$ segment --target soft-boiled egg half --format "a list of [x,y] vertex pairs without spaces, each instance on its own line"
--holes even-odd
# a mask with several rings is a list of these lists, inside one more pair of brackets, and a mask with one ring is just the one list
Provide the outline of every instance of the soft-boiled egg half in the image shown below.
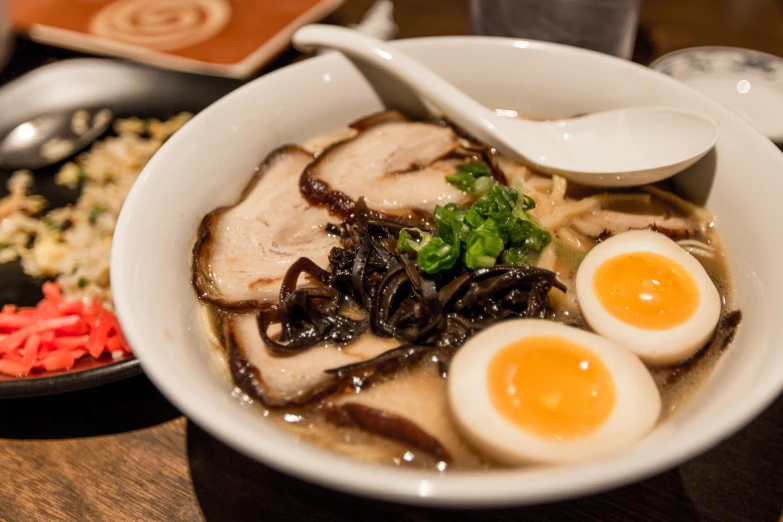
[[605,240],[590,251],[579,267],[576,278],[576,294],[584,318],[595,332],[625,345],[647,363],[653,365],[669,365],[687,360],[706,344],[718,323],[721,307],[721,300],[717,289],[702,265],[690,254],[663,234],[646,230],[624,232]]
[[450,410],[460,431],[478,450],[500,462],[508,464],[543,463],[569,463],[593,459],[628,447],[648,433],[656,423],[661,409],[660,395],[651,375],[640,359],[622,345],[593,333],[550,321],[535,319],[518,319],[499,323],[474,336],[457,352],[449,368],[448,391]]

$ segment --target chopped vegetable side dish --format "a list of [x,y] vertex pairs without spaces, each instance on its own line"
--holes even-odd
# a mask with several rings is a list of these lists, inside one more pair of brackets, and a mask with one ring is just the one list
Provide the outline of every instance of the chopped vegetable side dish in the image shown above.
[[106,352],[117,359],[131,353],[115,315],[107,309],[96,299],[91,302],[64,300],[58,283],[48,282],[43,285],[44,297],[36,307],[17,307],[13,305],[5,305],[0,312],[0,373],[12,376],[26,375],[35,370],[53,371],[67,369],[73,366],[76,360],[89,355],[97,359]]
[[109,265],[112,237],[118,215],[129,191],[142,169],[163,143],[192,116],[182,113],[166,120],[131,118],[115,120],[114,135],[97,142],[88,150],[63,165],[54,178],[57,185],[80,192],[75,204],[49,209],[45,198],[32,192],[34,180],[33,172],[17,171],[7,182],[8,194],[0,200],[0,264],[18,260],[27,276],[55,281],[45,286],[46,297],[34,308],[5,307],[0,315],[0,373],[13,376],[24,376],[33,371],[51,371],[71,368],[78,359],[90,355],[96,359],[107,352],[117,359],[131,353],[110,310],[113,306],[109,280]]

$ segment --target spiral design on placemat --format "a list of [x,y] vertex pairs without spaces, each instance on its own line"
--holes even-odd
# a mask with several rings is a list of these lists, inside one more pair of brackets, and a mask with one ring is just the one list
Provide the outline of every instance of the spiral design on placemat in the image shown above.
[[90,30],[93,34],[118,41],[161,51],[171,51],[187,47],[212,38],[226,26],[231,17],[231,6],[228,0],[118,0],[101,9],[91,20]]

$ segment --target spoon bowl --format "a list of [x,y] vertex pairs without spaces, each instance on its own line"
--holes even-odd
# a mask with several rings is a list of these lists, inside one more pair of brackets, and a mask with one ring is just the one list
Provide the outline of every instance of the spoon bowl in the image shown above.
[[581,185],[607,187],[622,187],[642,185],[656,182],[674,175],[697,162],[713,148],[719,136],[717,125],[694,112],[672,108],[636,107],[594,113],[570,119],[534,122],[511,118],[496,123],[499,137],[509,140],[497,147],[503,152],[517,156],[523,155],[526,162],[539,171],[563,176]]
[[372,64],[401,81],[426,100],[452,122],[479,140],[525,162],[539,171],[560,175],[583,185],[614,187],[638,186],[666,179],[692,165],[707,154],[717,142],[719,130],[713,121],[694,112],[662,107],[640,107],[605,111],[569,119],[539,122],[504,117],[484,106],[417,61],[382,41],[342,27],[313,24],[299,29],[293,36],[293,44],[302,51],[319,47],[327,47]]
[[36,170],[59,162],[80,151],[98,139],[108,128],[113,120],[113,114],[108,108],[96,111],[56,112],[43,115],[18,125],[0,141],[0,170],[11,171],[21,169]]

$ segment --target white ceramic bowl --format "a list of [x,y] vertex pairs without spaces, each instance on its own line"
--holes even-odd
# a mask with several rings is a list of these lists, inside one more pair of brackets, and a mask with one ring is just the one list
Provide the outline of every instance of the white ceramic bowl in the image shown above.
[[237,90],[196,116],[163,147],[142,173],[123,207],[116,230],[111,267],[112,289],[121,323],[148,376],[177,407],[209,432],[245,454],[287,473],[344,491],[397,501],[448,506],[515,505],[559,499],[612,488],[659,472],[703,452],[747,423],[775,398],[783,386],[783,322],[776,317],[783,308],[783,272],[779,225],[783,220],[783,154],[744,120],[714,101],[671,78],[635,64],[588,51],[556,45],[517,40],[473,37],[448,37],[400,41],[395,43],[490,107],[515,110],[530,117],[560,117],[632,105],[666,105],[700,111],[720,124],[721,136],[715,152],[677,179],[684,191],[695,196],[709,192],[708,205],[717,212],[744,320],[735,343],[722,358],[714,374],[685,407],[633,448],[603,460],[577,466],[532,468],[473,474],[413,472],[354,461],[293,440],[232,396],[232,387],[217,368],[196,319],[197,299],[190,282],[190,258],[196,230],[204,213],[235,200],[255,166],[273,148],[288,142],[300,142],[383,108],[380,99],[355,66],[335,52],[279,70]]

